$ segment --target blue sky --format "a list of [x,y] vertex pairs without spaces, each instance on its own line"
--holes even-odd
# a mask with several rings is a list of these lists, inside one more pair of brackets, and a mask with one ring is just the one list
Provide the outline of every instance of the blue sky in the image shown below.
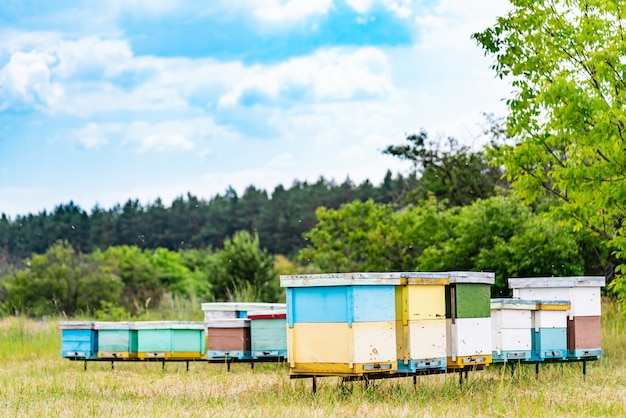
[[240,194],[249,184],[271,192],[279,183],[289,188],[295,179],[314,182],[321,176],[341,183],[348,177],[357,184],[366,179],[378,185],[387,170],[405,173],[409,166],[380,152],[388,145],[403,143],[406,135],[424,128],[433,136],[451,135],[478,148],[484,143],[480,127],[483,111],[504,115],[509,86],[493,77],[489,61],[469,36],[489,26],[509,8],[505,0],[429,0],[214,0],[206,2],[191,0],[0,0],[0,211],[12,217],[53,209],[56,205],[72,201],[89,212],[97,204],[105,209],[134,198],[147,205],[160,197],[167,206],[176,197],[190,193],[207,200],[231,186]]

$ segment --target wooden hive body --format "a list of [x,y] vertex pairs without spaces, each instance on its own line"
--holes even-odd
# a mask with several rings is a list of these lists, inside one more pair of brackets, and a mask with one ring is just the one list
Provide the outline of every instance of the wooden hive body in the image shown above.
[[250,321],[251,353],[252,358],[282,357],[287,358],[287,332],[286,311],[269,311],[271,312],[255,313],[251,312],[247,314]]
[[226,359],[230,358],[243,359],[251,358],[250,319],[244,318],[238,318],[234,319],[218,319],[205,323],[207,335],[207,357],[210,359]]
[[94,330],[94,322],[84,321],[66,321],[59,323],[59,327],[62,331],[62,357],[66,358],[85,359],[97,358],[98,335],[96,330]]

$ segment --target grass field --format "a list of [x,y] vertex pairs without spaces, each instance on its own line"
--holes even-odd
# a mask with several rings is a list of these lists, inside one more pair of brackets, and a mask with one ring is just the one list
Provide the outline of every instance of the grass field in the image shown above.
[[580,363],[546,365],[536,378],[534,366],[517,367],[512,377],[510,368],[494,367],[471,373],[461,389],[456,374],[419,377],[415,387],[411,378],[379,380],[367,386],[361,382],[341,383],[338,377],[318,379],[318,394],[312,394],[310,379],[290,380],[287,366],[280,364],[257,364],[252,371],[248,364],[234,364],[228,373],[224,364],[192,363],[187,373],[184,363],[166,363],[164,371],[159,363],[116,363],[113,371],[109,362],[93,362],[83,371],[83,362],[66,361],[60,357],[61,334],[54,319],[43,322],[13,317],[0,319],[0,417],[26,416],[169,417],[181,416],[324,417],[380,416],[384,417],[423,416],[532,416],[537,417],[626,416],[626,336],[623,318],[612,305],[603,301],[603,347],[606,353],[599,361],[588,363],[586,378],[582,373]]

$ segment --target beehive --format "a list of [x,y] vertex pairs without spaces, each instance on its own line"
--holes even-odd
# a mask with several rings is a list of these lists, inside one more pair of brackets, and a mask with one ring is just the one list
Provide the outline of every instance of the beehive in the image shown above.
[[98,335],[96,330],[94,330],[94,322],[82,321],[65,321],[59,323],[59,327],[62,331],[62,357],[66,358],[81,359],[91,359],[97,357]]
[[401,273],[404,279],[401,285],[395,287],[396,299],[396,342],[399,372],[414,372],[420,369],[437,369],[444,370],[446,366],[446,354],[445,285],[449,284],[448,274],[444,273],[421,273]]
[[228,318],[226,319],[215,319],[205,322],[207,341],[207,357],[210,359],[226,359],[230,358],[239,359],[246,359],[251,357],[250,319],[244,318]]
[[567,312],[571,306],[569,301],[550,300],[552,301],[538,301],[538,309],[533,312],[533,341],[532,360],[563,359],[567,357]]
[[131,329],[131,322],[96,322],[94,327],[98,332],[98,358],[112,358],[129,359],[136,358],[138,353],[137,344],[137,331]]
[[533,300],[499,298],[501,299],[491,299],[491,308],[492,342],[493,346],[492,357],[494,363],[499,362],[506,362],[512,360],[530,360],[532,355],[533,327],[532,313],[537,310],[539,304]]
[[449,272],[450,284],[446,286],[446,318],[447,340],[447,368],[460,368],[472,365],[489,365],[492,361],[492,346],[490,296],[490,288],[495,280],[495,273],[471,272]]
[[509,279],[509,286],[513,291],[513,297],[529,299],[550,300],[561,300],[570,301],[572,307],[566,312],[570,319],[576,316],[601,316],[601,289],[605,284],[605,277],[583,276],[580,277],[571,277],[515,278]]
[[371,372],[391,372],[397,368],[395,286],[402,282],[400,274],[394,273],[338,273],[311,275],[281,276],[281,286],[286,287],[288,360],[292,374],[335,375],[360,375]]
[[146,321],[144,322],[134,322],[131,327],[137,334],[137,357],[141,359],[199,359],[204,356],[205,348],[205,333],[204,323],[200,322],[166,321]]
[[579,277],[565,277],[521,278],[509,279],[509,286],[513,291],[514,297],[529,298],[547,300],[563,300],[570,301],[570,309],[566,311],[568,318],[566,330],[567,338],[567,358],[576,359],[591,357],[597,357],[602,354],[600,328],[601,306],[601,287],[605,285],[605,277],[581,276]]
[[286,311],[269,311],[267,312],[248,312],[248,317],[250,321],[251,353],[252,358],[256,359],[274,357],[278,357],[287,358],[287,332]]
[[216,302],[214,303],[202,303],[201,307],[204,312],[204,316],[205,322],[215,319],[223,319],[246,318],[248,312],[253,311],[257,312],[264,311],[285,310],[286,308],[285,304],[281,303],[268,303],[246,302]]

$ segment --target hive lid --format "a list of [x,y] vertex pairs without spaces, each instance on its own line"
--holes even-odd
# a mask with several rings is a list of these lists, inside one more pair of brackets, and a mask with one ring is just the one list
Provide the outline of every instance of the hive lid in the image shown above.
[[502,309],[517,310],[535,310],[539,309],[539,301],[535,300],[524,299],[514,298],[495,298],[490,301],[492,310]]
[[575,276],[571,277],[548,277],[526,278],[512,278],[508,280],[509,288],[513,289],[518,288],[558,288],[581,287],[601,287],[605,286],[605,277],[601,276]]
[[261,311],[282,310],[286,310],[286,304],[282,303],[272,303],[250,302],[212,302],[208,303],[202,303],[201,307],[203,311],[225,311],[229,312],[238,311]]
[[140,322],[135,322],[131,323],[131,329],[135,330],[166,329],[181,329],[204,330],[204,322],[174,321],[142,321]]
[[387,272],[383,273],[373,272],[358,272],[354,273],[336,273],[316,274],[294,275],[280,275],[280,285],[283,287],[308,287],[331,286],[366,285],[400,285],[403,281],[403,273],[397,272]]
[[231,319],[213,319],[204,323],[205,328],[250,328],[250,320],[247,318],[233,318]]
[[400,273],[405,280],[406,284],[413,285],[445,285],[450,284],[449,273],[445,272],[404,272]]
[[458,283],[474,283],[493,284],[495,281],[495,274],[486,272],[464,272],[454,271],[452,272],[368,272],[346,273],[338,273],[280,276],[280,283],[282,287],[346,286],[347,285],[390,285],[413,284],[439,284]]
[[451,284],[460,283],[487,284],[491,285],[495,283],[495,273],[489,272],[480,272],[458,271],[451,271],[453,272],[448,272],[449,278]]
[[129,330],[131,327],[132,322],[114,322],[110,321],[112,322],[95,322],[94,329],[99,330]]
[[267,319],[286,319],[286,311],[267,311],[263,312],[248,312],[248,313],[247,317],[252,320]]
[[63,321],[58,324],[59,329],[93,329],[94,327],[94,322],[92,321]]

